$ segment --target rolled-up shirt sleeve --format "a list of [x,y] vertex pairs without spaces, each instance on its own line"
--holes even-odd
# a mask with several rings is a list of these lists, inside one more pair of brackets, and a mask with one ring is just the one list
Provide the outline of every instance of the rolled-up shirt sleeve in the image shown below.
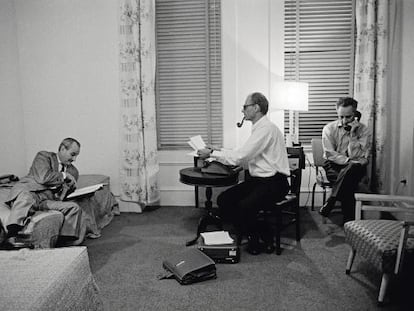
[[225,164],[230,165],[239,165],[247,162],[254,158],[259,154],[263,152],[264,148],[268,145],[269,141],[272,137],[267,133],[266,128],[261,127],[255,130],[245,143],[240,149],[232,150],[227,149],[223,149],[219,151],[213,151],[211,157],[216,159]]
[[370,152],[370,138],[371,136],[369,130],[366,126],[361,126],[354,135],[351,135],[349,140],[348,151],[349,158],[352,160],[359,160],[359,161],[363,159],[368,160]]
[[337,142],[334,136],[334,134],[329,126],[325,126],[323,129],[322,134],[322,142],[324,153],[324,157],[328,160],[338,164],[344,164],[348,162],[349,160],[348,156],[341,153],[337,151]]

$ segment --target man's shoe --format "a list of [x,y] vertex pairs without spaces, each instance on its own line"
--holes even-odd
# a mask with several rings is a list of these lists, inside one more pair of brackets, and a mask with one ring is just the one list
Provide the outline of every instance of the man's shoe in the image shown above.
[[328,217],[334,205],[335,204],[333,204],[328,200],[320,209],[319,211],[318,211],[320,215],[324,217]]
[[8,250],[15,250],[25,248],[29,248],[33,249],[34,248],[33,244],[29,241],[20,240],[16,237],[12,236],[5,240],[1,246],[1,249]]
[[268,254],[272,254],[275,250],[275,248],[273,244],[274,243],[263,243],[259,246],[261,246],[262,251]]
[[261,252],[260,248],[258,246],[254,246],[248,245],[246,249],[247,252],[252,255],[259,255]]
[[249,254],[253,255],[257,255],[261,253],[261,249],[258,238],[256,237],[248,237],[248,245],[246,250]]

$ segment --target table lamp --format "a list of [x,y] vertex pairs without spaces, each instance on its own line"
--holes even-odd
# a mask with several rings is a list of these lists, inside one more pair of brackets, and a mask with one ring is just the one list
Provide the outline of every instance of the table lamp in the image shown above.
[[274,110],[289,110],[289,132],[286,136],[286,142],[288,146],[292,146],[292,144],[299,144],[299,116],[298,111],[308,111],[308,92],[309,86],[307,82],[291,81],[282,81],[280,82],[276,82],[273,87],[271,109]]

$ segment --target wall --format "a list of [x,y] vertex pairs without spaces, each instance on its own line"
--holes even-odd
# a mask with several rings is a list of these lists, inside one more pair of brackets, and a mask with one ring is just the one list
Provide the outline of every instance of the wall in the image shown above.
[[[118,122],[119,115],[118,86],[118,62],[117,19],[118,1],[82,0],[61,1],[39,0],[32,1],[14,0],[15,12],[21,93],[24,128],[24,136],[21,140],[26,142],[25,162],[27,167],[39,149],[56,151],[62,138],[69,136],[77,138],[82,144],[80,155],[77,160],[77,166],[83,174],[98,173],[109,175],[111,179],[113,192],[118,193],[118,143],[119,139]],[[1,4],[3,12],[4,0]]]
[[[261,0],[227,0],[221,2],[222,10],[222,37],[223,121],[224,131],[223,147],[232,148],[239,146],[246,140],[250,133],[250,123],[248,122],[239,130],[235,125],[242,117],[241,109],[247,95],[254,91],[261,91],[270,99],[272,82],[282,79],[283,73],[283,1]],[[192,157],[184,155],[190,150],[181,150],[177,151],[163,151],[159,152],[160,173],[161,205],[194,205],[194,188],[178,183],[179,169],[188,166],[192,166],[193,162]],[[283,117],[281,112],[276,112],[271,114],[270,118],[283,130]],[[212,196],[215,197],[219,191],[215,189]],[[205,200],[202,194],[200,202]]]
[[15,8],[13,0],[2,0],[0,11],[0,144],[1,148],[0,167],[0,175],[11,173],[21,176],[27,172],[25,160],[25,141],[24,132],[23,113],[20,92],[20,79],[18,69],[17,36],[15,13]]

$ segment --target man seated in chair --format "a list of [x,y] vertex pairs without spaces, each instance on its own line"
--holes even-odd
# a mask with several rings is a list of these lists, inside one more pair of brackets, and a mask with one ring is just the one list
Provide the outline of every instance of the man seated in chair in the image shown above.
[[[258,254],[263,250],[270,254],[274,251],[273,236],[269,228],[263,228],[263,224],[259,224],[257,214],[259,210],[283,199],[288,192],[289,188],[287,177],[290,173],[288,158],[283,135],[276,125],[269,120],[266,115],[268,111],[268,101],[262,93],[253,93],[248,95],[242,110],[245,119],[253,123],[251,135],[243,146],[236,150],[220,150],[211,146],[197,152],[201,158],[211,157],[225,164],[232,165],[248,165],[250,178],[224,191],[218,196],[217,201],[221,218],[232,223],[238,232],[248,236],[248,252],[254,255]],[[259,243],[260,237],[265,245]]]
[[77,168],[72,164],[76,159],[80,152],[80,143],[76,140],[72,138],[66,138],[59,144],[58,153],[45,151],[41,151],[36,154],[28,174],[13,186],[5,202],[10,208],[10,213],[6,224],[7,234],[4,246],[12,248],[28,247],[27,243],[23,240],[19,238],[19,233],[24,227],[27,221],[29,215],[39,210],[56,210],[62,212],[64,216],[64,222],[60,231],[60,235],[63,239],[72,240],[78,239],[80,233],[81,215],[81,210],[75,202],[62,202],[66,193],[74,190],[79,174]]
[[357,106],[358,102],[354,99],[349,97],[343,97],[338,100],[336,104],[338,119],[324,126],[322,134],[322,142],[325,160],[324,167],[328,179],[332,185],[331,195],[319,211],[322,216],[327,217],[337,201],[340,201],[344,217],[344,222],[354,219],[355,207],[355,193],[359,183],[366,174],[366,168],[368,163],[369,149],[369,132],[367,126],[359,122],[360,115],[357,110]]

